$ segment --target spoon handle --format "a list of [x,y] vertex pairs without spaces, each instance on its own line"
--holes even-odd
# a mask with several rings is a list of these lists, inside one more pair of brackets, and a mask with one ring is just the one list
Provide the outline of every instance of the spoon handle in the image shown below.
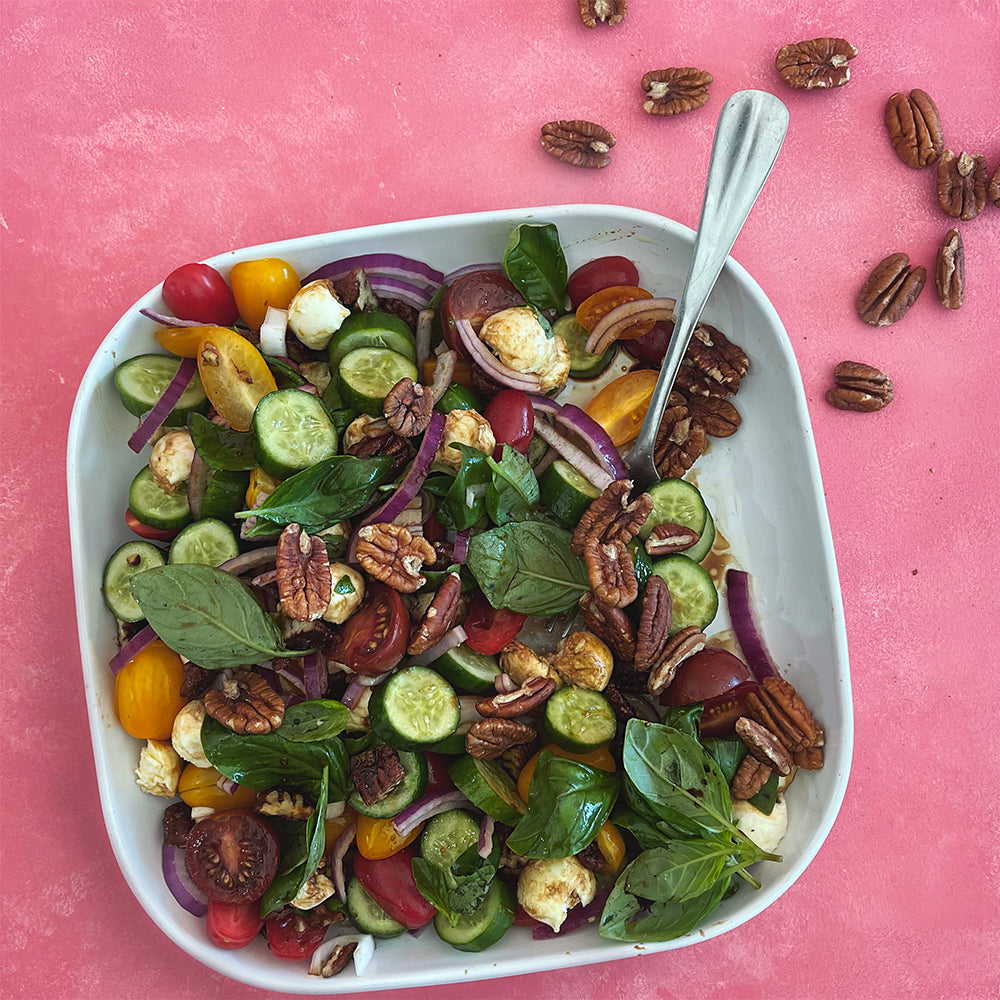
[[747,90],[734,93],[723,106],[716,129],[700,219],[687,278],[675,311],[675,325],[648,409],[627,462],[636,486],[642,490],[659,478],[654,461],[655,439],[676,375],[702,311],[734,243],[764,185],[778,155],[788,127],[788,110],[779,99],[763,91]]

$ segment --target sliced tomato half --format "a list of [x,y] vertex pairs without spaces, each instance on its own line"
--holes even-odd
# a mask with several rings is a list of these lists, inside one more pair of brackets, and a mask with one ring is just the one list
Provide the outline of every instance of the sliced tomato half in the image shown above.
[[494,655],[500,652],[522,629],[526,620],[526,615],[506,609],[494,609],[481,591],[477,591],[471,599],[468,615],[464,623],[468,646],[478,652],[489,655]]

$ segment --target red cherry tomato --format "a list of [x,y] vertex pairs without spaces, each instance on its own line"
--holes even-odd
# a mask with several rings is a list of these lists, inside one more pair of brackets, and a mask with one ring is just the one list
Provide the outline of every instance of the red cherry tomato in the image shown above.
[[620,341],[621,345],[629,355],[642,363],[658,366],[662,364],[674,325],[673,321],[661,321],[656,322],[650,332],[638,338]]
[[510,280],[502,272],[478,271],[462,276],[451,285],[441,301],[439,312],[444,339],[449,347],[457,351],[461,357],[467,357],[467,353],[461,344],[455,323],[455,319],[468,319],[477,332],[487,316],[504,309],[524,304],[524,299]]
[[455,787],[448,773],[448,767],[452,759],[446,755],[434,752],[426,752],[425,756],[428,764],[428,781],[424,792],[425,796],[445,791]]
[[362,603],[352,616],[342,625],[330,652],[332,658],[358,673],[368,676],[377,676],[391,669],[402,659],[408,643],[410,622],[408,612],[401,596],[398,592],[381,583],[372,583],[368,587]]
[[190,263],[173,270],[164,281],[162,293],[165,303],[175,316],[181,319],[225,327],[232,326],[238,317],[236,302],[230,287],[220,273],[209,265],[201,263]]
[[257,815],[249,811],[235,810],[215,814],[196,823],[188,837],[185,851],[188,870],[193,880],[209,899],[227,903],[243,903],[259,899],[273,881],[279,867],[280,851],[277,838],[269,825]]
[[541,925],[541,922],[529,915],[519,903],[516,909],[514,923],[515,926],[533,928]]
[[389,915],[409,929],[416,929],[428,923],[438,910],[419,893],[412,875],[411,862],[418,852],[412,847],[408,847],[388,857],[372,861],[359,855],[354,860],[354,873],[366,890]]
[[639,273],[633,262],[623,256],[606,256],[591,261],[576,269],[570,277],[567,284],[567,290],[574,310],[586,299],[595,292],[611,286],[622,285],[639,285]]
[[144,538],[155,541],[172,541],[179,532],[179,529],[160,529],[143,523],[127,508],[125,512],[125,520],[128,527],[136,534]]
[[534,417],[532,404],[529,398],[524,392],[514,389],[504,389],[491,399],[485,410],[484,416],[492,428],[497,444],[493,457],[498,461],[502,455],[502,444],[507,444],[522,454],[526,454],[534,431]]
[[526,615],[506,609],[495,609],[479,590],[471,599],[468,615],[463,625],[467,634],[467,645],[476,651],[489,655],[496,655],[519,633],[526,619]]
[[684,660],[678,668],[673,680],[660,697],[664,704],[674,706],[687,705],[719,697],[739,685],[754,680],[746,664],[738,657],[724,649],[713,647],[706,647]]
[[264,925],[264,921],[260,914],[260,904],[256,901],[248,903],[225,903],[214,900],[209,900],[206,920],[209,939],[218,947],[225,949],[237,949],[250,945]]
[[332,920],[330,912],[322,905],[311,910],[303,912],[290,907],[284,908],[265,921],[267,941],[270,951],[278,958],[291,961],[299,961],[310,957],[321,943]]

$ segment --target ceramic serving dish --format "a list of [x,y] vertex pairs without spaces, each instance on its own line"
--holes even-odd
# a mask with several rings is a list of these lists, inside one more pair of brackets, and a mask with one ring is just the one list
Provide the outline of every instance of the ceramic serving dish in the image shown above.
[[[72,552],[80,645],[96,770],[108,834],[126,881],[156,926],[186,952],[217,972],[263,989],[300,994],[331,994],[477,980],[601,962],[685,947],[732,930],[773,904],[804,872],[834,824],[847,782],[854,735],[850,683],[841,598],[818,464],[800,376],[789,340],[772,305],[750,275],[730,258],[702,316],[746,350],[752,365],[736,400],[744,422],[735,436],[715,440],[696,466],[697,479],[737,565],[750,573],[759,625],[774,659],[826,729],[825,768],[801,775],[788,790],[789,832],[780,848],[784,863],[757,865],[760,891],[745,887],[720,905],[705,925],[676,941],[639,947],[603,940],[592,926],[563,937],[537,941],[523,928],[515,928],[497,945],[480,955],[456,952],[437,939],[432,928],[380,944],[364,977],[349,970],[329,980],[308,976],[307,965],[273,959],[262,940],[239,952],[216,949],[207,939],[203,922],[177,906],[160,872],[160,819],[166,801],[140,792],[133,778],[140,744],[121,729],[113,712],[113,682],[108,663],[116,650],[114,623],[99,590],[103,565],[115,547],[132,536],[123,519],[128,483],[145,460],[125,445],[136,421],[121,406],[111,377],[117,362],[155,349],[154,323],[139,314],[142,307],[165,311],[159,287],[147,292],[118,322],[98,348],[79,388],[69,431],[67,465]],[[556,223],[571,269],[595,257],[618,253],[636,261],[642,285],[658,295],[677,296],[685,278],[693,244],[692,230],[651,213],[613,206],[571,205],[439,217],[306,237],[233,251],[208,261],[226,275],[236,261],[274,256],[288,260],[302,276],[328,261],[368,252],[395,252],[429,262],[446,273],[467,264],[499,260],[510,228],[523,221]],[[724,599],[712,631],[728,628]]]

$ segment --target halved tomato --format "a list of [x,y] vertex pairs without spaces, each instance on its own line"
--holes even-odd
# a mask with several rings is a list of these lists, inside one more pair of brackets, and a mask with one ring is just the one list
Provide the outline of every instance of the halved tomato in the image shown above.
[[280,851],[277,837],[267,822],[254,813],[242,809],[213,815],[196,823],[189,834],[185,850],[187,868],[193,880],[209,899],[227,903],[251,902],[260,898],[273,881],[279,867]]
[[477,332],[487,316],[504,309],[524,304],[524,298],[503,272],[483,270],[469,273],[454,281],[443,297],[438,309],[444,338],[449,347],[457,351],[463,357],[468,355],[460,341],[455,323],[456,319],[467,319]]
[[[576,321],[588,331],[592,331],[600,320],[618,306],[636,300],[654,298],[651,292],[636,286],[618,285],[605,288],[595,292],[581,303],[576,311]],[[653,329],[654,321],[635,322],[619,335],[618,339],[624,340],[637,338],[649,333]]]
[[277,389],[275,378],[259,350],[246,338],[231,329],[220,327],[208,327],[201,341],[197,353],[198,372],[206,394],[219,415],[235,429],[241,431],[249,430],[255,409],[261,398]]
[[520,632],[526,620],[526,615],[506,609],[494,609],[482,592],[477,590],[470,602],[468,615],[463,625],[467,634],[466,644],[475,651],[489,655],[496,655]]
[[266,932],[269,949],[278,958],[291,961],[299,961],[310,957],[322,941],[335,916],[322,905],[308,911],[302,911],[288,906],[266,919]]
[[406,607],[400,594],[383,583],[373,582],[368,587],[361,605],[342,626],[330,650],[330,657],[357,673],[373,677],[382,674],[398,664],[405,653],[409,638],[410,622]]
[[215,900],[209,900],[206,922],[206,929],[210,940],[218,947],[225,949],[236,949],[245,947],[253,941],[264,925],[264,921],[260,914],[260,905],[256,901],[247,903],[225,903]]

